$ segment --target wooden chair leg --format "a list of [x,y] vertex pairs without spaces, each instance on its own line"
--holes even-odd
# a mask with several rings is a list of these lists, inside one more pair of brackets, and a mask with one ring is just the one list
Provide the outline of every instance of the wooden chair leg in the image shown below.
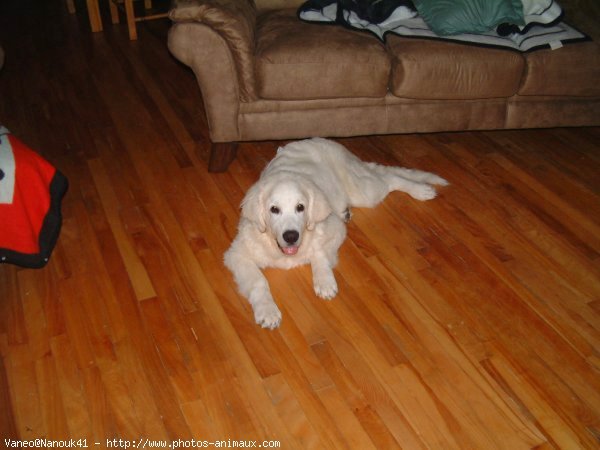
[[225,172],[230,164],[236,157],[238,142],[233,142],[231,143],[212,143],[208,168],[209,172]]
[[116,3],[117,3],[118,0],[109,0],[110,14],[111,18],[111,22],[114,26],[114,24],[119,24],[120,20],[119,15],[119,11]]
[[68,12],[71,14],[75,14],[76,12],[75,3],[74,5],[74,0],[66,0],[67,8]]
[[98,0],[86,0],[86,3],[88,11],[88,15],[90,23],[91,31],[94,32],[99,32],[103,29],[100,11],[98,4]]
[[126,17],[130,40],[137,40],[137,36],[136,23],[134,11],[133,0],[124,0]]

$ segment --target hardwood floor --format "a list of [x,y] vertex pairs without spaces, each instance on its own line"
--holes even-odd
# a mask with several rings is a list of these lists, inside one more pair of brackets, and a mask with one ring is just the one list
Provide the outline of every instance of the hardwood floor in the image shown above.
[[266,272],[284,319],[280,330],[264,331],[253,323],[250,307],[236,292],[231,275],[222,265],[222,255],[236,232],[240,199],[275,151],[277,143],[240,144],[237,159],[226,174],[208,174],[208,141],[200,94],[192,74],[169,55],[166,45],[167,20],[138,25],[139,41],[129,42],[125,25],[113,27],[105,20],[105,32],[91,35],[82,1],[76,15],[68,15],[64,0],[0,2],[0,42],[6,52],[6,65],[0,73],[0,121],[69,177],[70,189],[63,203],[64,223],[59,242],[47,268],[32,271],[0,264],[0,447],[8,439],[85,439],[89,448],[115,447],[120,439],[146,444],[145,440],[257,441],[257,445],[280,443],[282,448],[587,449],[600,448],[600,175],[600,128],[389,136],[340,140],[362,158],[434,171],[452,182],[434,201],[422,203],[396,192],[375,210],[355,210],[336,272],[341,293],[331,303],[320,300],[313,294],[309,268]]

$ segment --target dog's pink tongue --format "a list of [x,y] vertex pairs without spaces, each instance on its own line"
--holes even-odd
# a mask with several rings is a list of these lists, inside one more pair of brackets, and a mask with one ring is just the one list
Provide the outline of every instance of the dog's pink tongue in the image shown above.
[[298,247],[296,246],[292,246],[288,247],[283,247],[282,250],[286,255],[295,255],[298,251]]

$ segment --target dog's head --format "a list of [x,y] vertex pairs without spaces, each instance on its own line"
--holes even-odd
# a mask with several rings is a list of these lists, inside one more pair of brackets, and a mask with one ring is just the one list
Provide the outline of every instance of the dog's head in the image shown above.
[[304,230],[312,231],[317,223],[326,219],[332,211],[324,195],[314,183],[307,178],[287,173],[285,176],[269,177],[260,180],[250,188],[242,203],[242,216],[253,222],[262,233],[269,231],[284,254],[292,256],[296,254],[302,242]]

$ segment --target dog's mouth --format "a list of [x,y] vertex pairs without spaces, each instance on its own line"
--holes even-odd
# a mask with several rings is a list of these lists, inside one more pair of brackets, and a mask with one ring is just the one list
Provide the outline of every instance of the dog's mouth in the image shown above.
[[295,245],[291,245],[293,246],[280,246],[281,251],[286,255],[291,256],[296,255],[299,249],[299,246]]
[[288,229],[281,234],[281,240],[277,241],[278,245],[283,253],[286,255],[291,256],[296,255],[299,249],[300,241],[301,236],[299,232],[293,229]]

